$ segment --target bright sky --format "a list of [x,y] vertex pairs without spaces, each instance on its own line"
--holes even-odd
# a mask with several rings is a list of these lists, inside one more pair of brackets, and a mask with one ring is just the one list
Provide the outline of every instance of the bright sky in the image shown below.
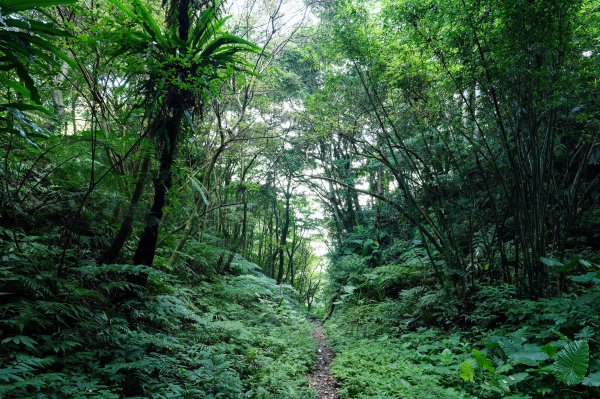
[[250,14],[248,21],[254,28],[257,33],[262,31],[262,36],[267,36],[275,28],[277,32],[277,36],[281,38],[289,35],[299,26],[309,24],[316,21],[316,17],[310,12],[304,1],[292,0],[230,0],[225,3],[226,13],[232,15],[236,21],[247,19],[248,14]]
[[[278,42],[286,39],[296,31],[299,26],[305,26],[315,23],[317,19],[309,10],[304,1],[292,0],[230,0],[225,3],[225,14],[232,15],[234,21],[242,26],[248,25],[252,27],[251,38],[260,44],[266,38],[275,30],[273,42]],[[325,212],[318,196],[305,186],[301,185],[296,190],[296,194],[306,197],[310,205],[310,213],[311,219],[325,219]],[[328,253],[327,234],[324,226],[316,229],[309,230],[306,234],[313,237],[312,246],[316,255],[321,257]]]

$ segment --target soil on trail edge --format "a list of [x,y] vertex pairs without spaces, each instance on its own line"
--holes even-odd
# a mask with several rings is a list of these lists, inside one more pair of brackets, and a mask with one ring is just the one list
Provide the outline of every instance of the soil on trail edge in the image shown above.
[[337,386],[336,379],[332,376],[330,371],[333,358],[333,353],[327,344],[322,327],[319,323],[315,323],[315,328],[314,337],[317,344],[317,359],[316,368],[310,376],[309,386],[317,392],[317,399],[338,399],[336,384]]

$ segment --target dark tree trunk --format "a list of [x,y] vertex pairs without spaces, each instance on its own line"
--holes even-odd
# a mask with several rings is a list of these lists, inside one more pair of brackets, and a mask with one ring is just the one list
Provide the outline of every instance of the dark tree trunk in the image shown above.
[[129,209],[127,214],[122,222],[121,226],[110,247],[106,249],[100,257],[98,261],[99,264],[112,263],[117,259],[122,248],[132,232],[135,209],[138,205],[143,193],[149,167],[150,163],[150,157],[146,157],[141,161],[136,184],[130,203]]
[[[173,115],[169,118],[163,126],[158,126],[157,133],[161,134],[163,130],[166,137],[163,141],[159,164],[158,176],[154,180],[154,198],[150,211],[146,216],[145,225],[142,233],[132,262],[137,265],[141,265],[152,266],[155,254],[160,224],[163,217],[163,209],[167,200],[167,195],[172,185],[172,170],[180,126],[183,115],[183,109],[179,107],[173,111]],[[147,275],[141,274],[133,277],[132,282],[146,287],[147,281]]]

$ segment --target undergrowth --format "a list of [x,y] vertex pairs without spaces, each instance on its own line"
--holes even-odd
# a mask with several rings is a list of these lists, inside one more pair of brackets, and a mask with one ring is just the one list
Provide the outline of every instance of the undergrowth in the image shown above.
[[332,369],[341,386],[341,399],[447,398],[516,399],[575,399],[600,397],[600,264],[591,252],[583,252],[595,261],[587,260],[577,253],[564,263],[550,258],[543,259],[551,268],[550,277],[559,289],[554,295],[536,299],[524,299],[516,286],[483,280],[464,295],[456,295],[436,284],[430,269],[424,268],[418,260],[424,257],[417,250],[398,245],[379,255],[342,252],[333,256],[328,273],[335,311],[325,326],[336,354]]
[[[481,299],[470,317],[473,324],[468,328],[447,330],[430,326],[415,327],[414,309],[426,309],[411,300],[411,292],[402,292],[398,300],[373,301],[351,297],[339,306],[326,327],[336,354],[332,369],[341,386],[340,397],[344,399],[447,398],[533,399],[596,398],[599,394],[600,360],[598,356],[599,299],[600,293],[597,286],[590,286],[579,292],[556,298],[535,301],[518,299],[507,294],[508,287],[503,289],[487,288],[479,292],[475,299]],[[430,317],[443,319],[442,303],[433,304],[426,294],[421,299],[429,304]]]
[[398,316],[398,304],[392,301],[379,303],[355,304],[340,307],[325,326],[336,354],[332,370],[341,386],[340,395],[341,399],[386,399],[405,398],[410,399],[451,398],[476,398],[461,388],[462,383],[458,376],[459,365],[454,360],[467,352],[468,344],[459,333],[448,334],[435,329],[420,329],[414,332],[406,332]]
[[[57,249],[46,239],[32,236],[22,239],[18,250],[13,247],[9,236],[2,235],[3,258],[0,267],[0,291],[2,298],[0,309],[0,398],[108,398],[138,397],[151,398],[312,398],[305,376],[314,361],[314,349],[310,325],[301,313],[293,290],[281,287],[239,259],[230,266],[238,271],[233,274],[214,274],[210,278],[186,279],[161,271],[140,266],[81,263],[78,267],[62,268],[46,259],[54,259]],[[150,273],[149,289],[144,293],[125,277],[140,272]]]

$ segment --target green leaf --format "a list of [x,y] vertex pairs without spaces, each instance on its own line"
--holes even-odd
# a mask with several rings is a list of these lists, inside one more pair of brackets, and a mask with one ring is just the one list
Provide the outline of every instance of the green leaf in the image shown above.
[[550,344],[547,344],[542,347],[542,351],[548,355],[549,357],[553,357],[558,351],[558,349],[556,346],[549,343]]
[[195,26],[190,38],[190,48],[201,48],[205,45],[207,40],[210,40],[211,36],[214,32],[219,32],[222,27],[229,17],[225,17],[220,20],[216,20],[216,16],[212,8],[208,8],[202,15],[195,25]]
[[538,366],[542,361],[546,360],[550,357],[544,352],[542,348],[535,345],[527,344],[523,345],[510,339],[502,339],[499,343],[503,351],[513,364],[524,364],[530,366]]
[[190,182],[200,195],[204,203],[208,206],[209,202],[207,197],[205,193],[205,189],[203,188],[201,183],[195,178],[191,176],[190,181]]
[[152,14],[140,0],[133,0],[135,12],[141,19],[141,21],[146,30],[146,32],[150,35],[156,40],[160,41],[162,38],[162,33],[160,28],[158,24],[152,15]]
[[19,82],[15,80],[9,80],[0,78],[0,82],[2,82],[6,86],[11,88],[25,97],[30,98],[31,96],[31,91],[26,87]]
[[461,362],[459,376],[465,381],[469,382],[473,382],[474,380],[475,375],[473,366],[469,360],[465,360],[462,364]]
[[356,286],[346,285],[348,286],[344,286],[342,289],[344,293],[351,295],[353,294],[357,287]]
[[232,47],[227,49],[235,50],[235,52],[247,51],[250,52],[257,52],[260,48],[254,44],[248,41],[236,36],[229,34],[221,34],[212,41],[203,49],[201,53],[201,57],[207,59],[211,58],[217,50],[226,46],[230,46]]
[[135,14],[132,10],[127,7],[121,2],[118,0],[107,0],[117,8],[132,18],[135,18]]
[[23,336],[19,335],[21,336],[16,336],[7,338],[1,341],[2,344],[12,342],[18,345],[22,344],[32,349],[35,349],[35,345],[39,344],[38,343],[37,341],[27,336]]
[[600,387],[600,371],[596,371],[598,372],[592,373],[586,377],[584,379],[582,383],[583,385],[591,387]]
[[552,388],[544,386],[540,387],[539,387],[535,390],[539,393],[545,396],[550,394],[554,392],[554,391]]
[[[34,36],[29,38],[29,42],[34,45],[42,49],[47,50],[51,54],[62,60],[66,63],[73,68],[77,68],[75,61],[68,56],[57,47],[49,42],[50,41]],[[48,62],[52,62],[52,57],[44,55]]]
[[575,338],[578,339],[587,339],[592,338],[595,334],[595,332],[593,328],[589,326],[585,326],[580,332],[575,334]]
[[496,372],[495,371],[495,370],[490,359],[486,357],[483,353],[476,349],[472,349],[472,355],[475,359],[476,360],[479,367],[487,370],[492,373]]
[[529,378],[531,376],[526,372],[520,372],[522,373],[518,373],[510,375],[509,374],[507,381],[509,385],[512,385],[517,384]]
[[561,262],[557,260],[549,258],[544,257],[540,257],[540,261],[544,264],[550,267],[561,267],[565,265]]
[[2,10],[3,14],[6,14],[19,11],[23,11],[38,8],[50,7],[51,6],[69,4],[73,4],[77,2],[77,0],[0,0],[0,7]]
[[576,276],[571,276],[570,279],[574,282],[582,283],[586,283],[590,282],[599,283],[600,281],[600,273],[594,272],[590,272],[585,274]]
[[442,351],[441,356],[441,360],[445,363],[450,363],[454,356],[451,350],[447,348],[446,348]]
[[556,378],[568,385],[575,385],[581,383],[583,380],[587,371],[589,362],[589,346],[587,341],[579,340],[570,343],[567,345],[557,354],[554,366],[554,373]]

